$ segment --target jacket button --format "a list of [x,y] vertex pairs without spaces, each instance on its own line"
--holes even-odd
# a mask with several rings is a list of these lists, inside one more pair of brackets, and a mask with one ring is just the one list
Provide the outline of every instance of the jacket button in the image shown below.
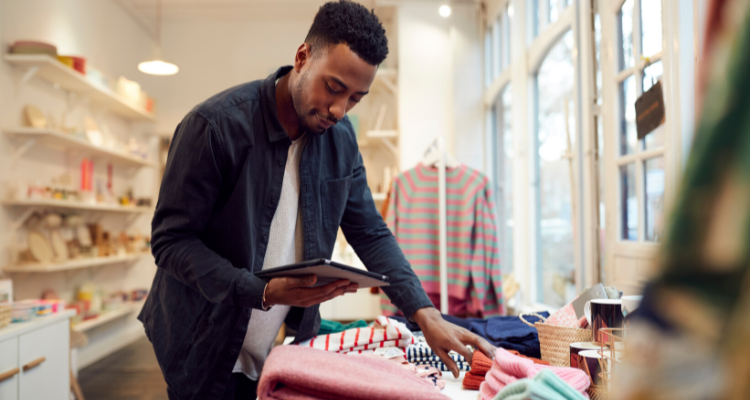
[[284,164],[284,160],[282,158],[278,158],[278,162],[277,160],[279,166],[283,166]]
[[266,241],[268,240],[268,234],[264,233],[262,236],[263,240]]

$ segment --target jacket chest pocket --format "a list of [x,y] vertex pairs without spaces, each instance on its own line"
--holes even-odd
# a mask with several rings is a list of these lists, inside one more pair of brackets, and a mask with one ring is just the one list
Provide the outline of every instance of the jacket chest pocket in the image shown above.
[[323,225],[326,230],[337,229],[341,221],[346,205],[351,187],[352,175],[346,177],[324,181],[321,186],[321,203],[323,221]]

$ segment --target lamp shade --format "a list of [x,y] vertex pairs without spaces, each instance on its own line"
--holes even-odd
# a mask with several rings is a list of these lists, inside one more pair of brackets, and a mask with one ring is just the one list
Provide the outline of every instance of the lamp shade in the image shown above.
[[148,74],[155,75],[172,75],[177,73],[180,69],[174,64],[170,63],[160,60],[156,59],[139,63],[138,68],[141,72]]

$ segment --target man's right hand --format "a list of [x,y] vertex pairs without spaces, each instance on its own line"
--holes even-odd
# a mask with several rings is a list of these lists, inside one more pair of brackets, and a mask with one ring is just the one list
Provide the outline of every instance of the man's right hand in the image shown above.
[[327,301],[347,293],[355,293],[358,288],[358,284],[349,282],[349,280],[340,280],[315,288],[310,287],[316,283],[317,279],[316,275],[308,275],[306,276],[273,278],[268,283],[265,289],[265,300],[264,307],[268,307],[279,304],[300,307],[307,307]]

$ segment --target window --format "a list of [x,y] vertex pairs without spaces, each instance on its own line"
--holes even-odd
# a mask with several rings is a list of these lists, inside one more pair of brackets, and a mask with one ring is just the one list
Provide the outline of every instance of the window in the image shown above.
[[536,37],[549,25],[555,22],[559,19],[563,11],[573,2],[570,0],[528,0],[528,12],[531,17],[532,37]]
[[658,241],[661,236],[665,184],[664,149],[664,126],[659,127],[640,140],[636,132],[635,109],[635,100],[653,86],[663,75],[662,44],[661,1],[626,0],[617,14],[618,67],[617,82],[619,94],[617,164],[619,175],[618,183],[619,203],[619,239],[633,242]]
[[485,34],[484,45],[485,81],[485,87],[487,87],[504,71],[510,66],[511,50],[511,28],[512,12],[509,7],[505,7],[496,20],[494,20]]
[[568,31],[551,49],[542,63],[536,75],[535,84],[536,119],[535,152],[536,175],[534,188],[535,192],[537,237],[536,241],[537,265],[537,301],[549,306],[560,307],[573,300],[576,294],[576,272],[574,254],[576,230],[574,220],[575,186],[574,148],[577,136],[574,95],[574,85],[575,77],[572,54],[574,39],[572,31]]
[[511,123],[511,107],[512,95],[510,86],[506,85],[493,106],[492,113],[493,165],[494,173],[493,175],[496,209],[498,243],[501,256],[501,267],[503,275],[513,272],[513,237],[514,227],[513,204],[513,162],[514,156]]

